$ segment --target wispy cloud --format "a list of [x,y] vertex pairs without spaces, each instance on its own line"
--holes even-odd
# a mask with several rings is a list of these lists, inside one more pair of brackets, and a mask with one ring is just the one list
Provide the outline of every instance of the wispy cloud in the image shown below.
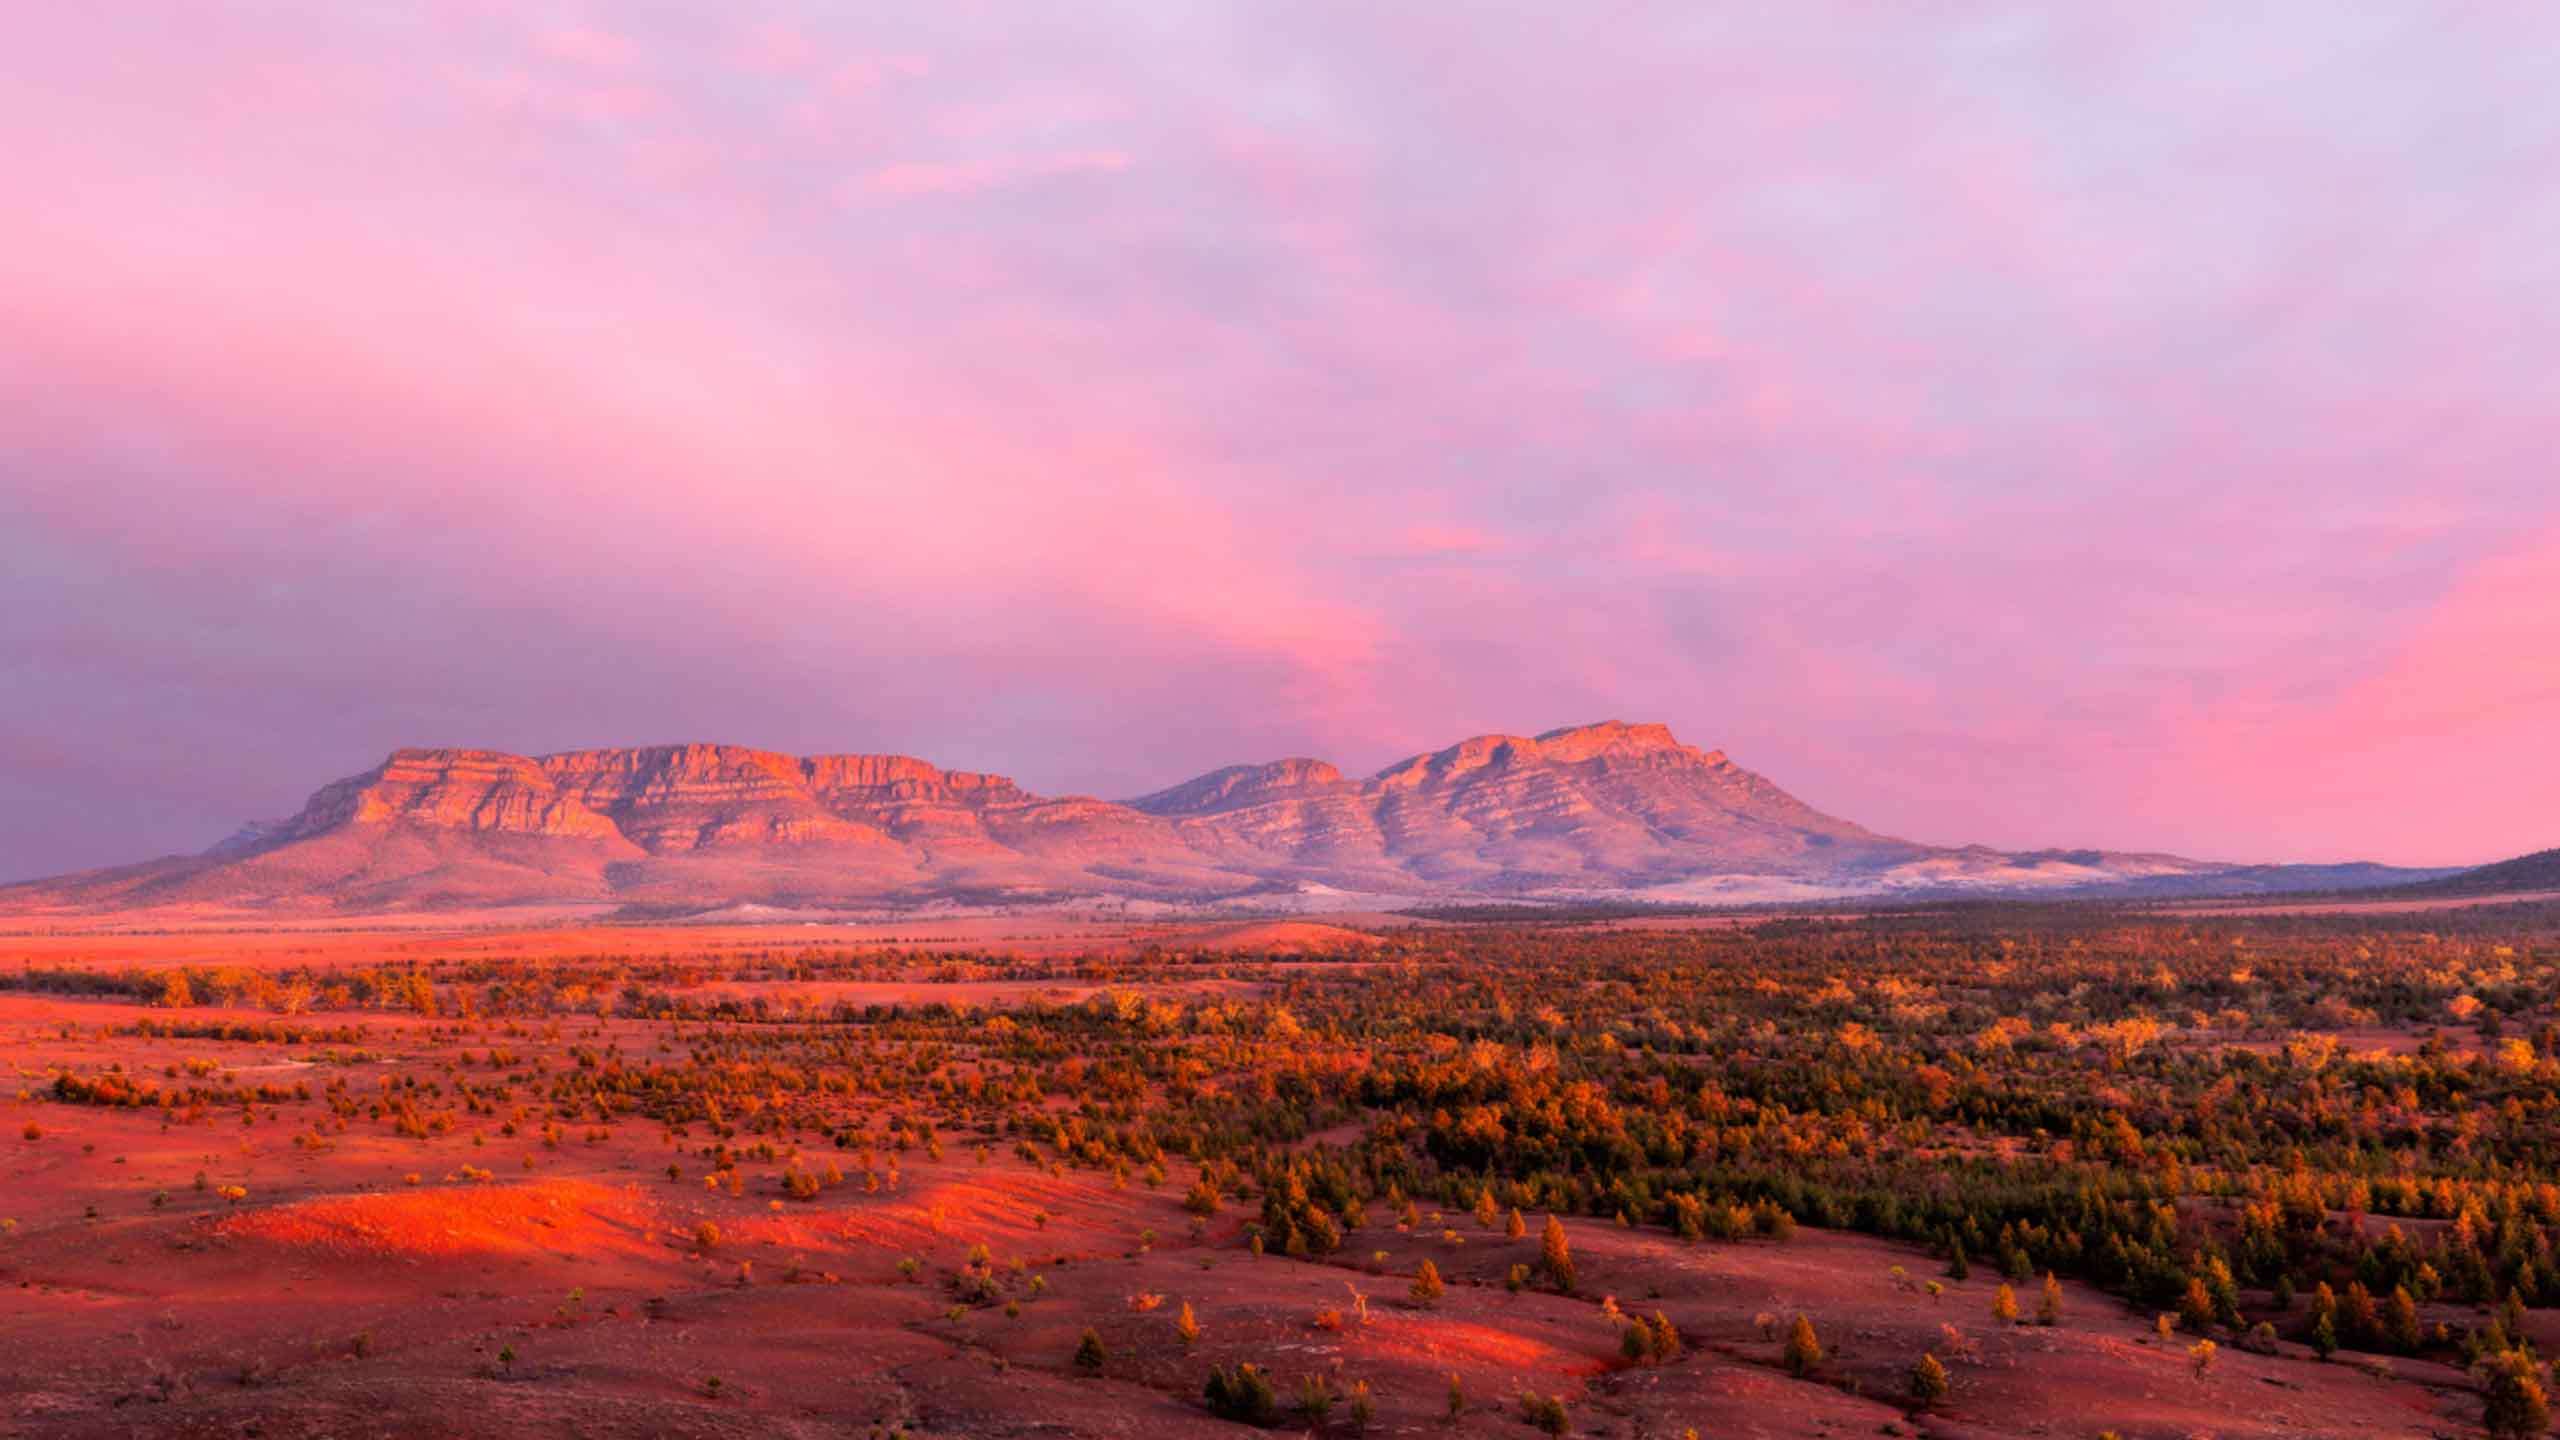
[[1317,752],[1359,768],[1473,730],[1658,717],[1842,811],[1918,837],[2443,861],[2549,844],[2552,594],[2560,252],[2560,105],[2538,71],[2560,17],[2497,7],[2455,21],[2420,7],[1796,7],[1735,18],[1675,5],[1476,16],[1318,4],[1016,15],[999,31],[960,7],[671,6],[534,22],[505,7],[48,7],[11,27],[0,273],[0,696],[12,713],[0,774],[58,766],[130,776],[120,806],[19,780],[0,810],[0,876],[198,844],[397,743],[467,740],[532,749],[684,736],[923,752],[1052,788],[1127,794],[1233,759]]

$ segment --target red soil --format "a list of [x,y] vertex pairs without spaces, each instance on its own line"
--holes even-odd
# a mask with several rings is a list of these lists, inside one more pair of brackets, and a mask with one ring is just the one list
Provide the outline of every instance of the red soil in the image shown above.
[[[1240,1237],[1249,1206],[1229,1206],[1197,1241],[1178,1199],[1193,1177],[1179,1164],[1161,1188],[952,1146],[939,1161],[908,1151],[874,1191],[853,1177],[810,1202],[779,1199],[776,1163],[748,1163],[746,1194],[704,1188],[699,1158],[643,1122],[548,1147],[485,1116],[454,1133],[406,1139],[363,1121],[339,1131],[319,1099],[260,1105],[256,1118],[164,1126],[159,1112],[62,1105],[40,1097],[53,1067],[153,1076],[195,1059],[237,1076],[372,1091],[385,1077],[489,1076],[436,1041],[435,1022],[387,1014],[311,1017],[365,1026],[361,1048],[103,1034],[154,1012],[128,1005],[0,993],[0,1041],[19,1077],[0,1098],[0,1288],[0,1436],[91,1437],[859,1436],[902,1426],[913,1437],[1251,1435],[1208,1418],[1198,1398],[1209,1366],[1247,1361],[1272,1368],[1286,1393],[1309,1374],[1370,1383],[1380,1411],[1372,1434],[1530,1436],[1513,1401],[1523,1386],[1566,1398],[1577,1436],[1851,1437],[2089,1436],[2108,1428],[2132,1440],[2477,1434],[2477,1388],[2438,1364],[2322,1364],[2290,1342],[2264,1357],[2229,1346],[2202,1379],[2144,1312],[2074,1284],[2055,1327],[1995,1325],[1988,1267],[1930,1297],[1936,1264],[1915,1248],[1806,1228],[1791,1241],[1684,1244],[1659,1229],[1566,1221],[1582,1280],[1576,1295],[1508,1291],[1502,1280],[1538,1246],[1450,1214],[1401,1232],[1379,1211],[1320,1263],[1247,1254]],[[243,949],[266,962],[361,958],[367,945],[502,945],[504,953],[635,947],[621,931],[568,936],[267,936]],[[1044,1283],[1019,1306],[951,1310],[950,1280],[977,1244]],[[1613,1295],[1626,1312],[1667,1315],[1687,1346],[1676,1363],[1628,1368],[1602,1305]],[[560,1063],[571,1043],[655,1049],[661,1036],[639,1021],[580,1019],[551,1040],[533,1026],[503,1042]],[[1926,1349],[1946,1360],[1956,1389],[1939,1412],[1914,1417],[1899,1402],[1909,1365]],[[1781,1370],[1776,1326],[1809,1315],[1831,1355],[1811,1380]],[[125,954],[206,959],[203,937],[116,939]],[[1088,1326],[1111,1350],[1101,1377],[1079,1378],[1069,1360]],[[1429,1309],[1408,1299],[1409,1278],[1427,1256],[1449,1287]],[[1170,1319],[1187,1300],[1203,1331],[1196,1348],[1178,1344]],[[1470,1408],[1455,1427],[1442,1419],[1451,1374]],[[810,1139],[809,1164],[855,1161]]]
[[1288,922],[1264,922],[1224,926],[1178,934],[1163,941],[1169,947],[1221,951],[1249,951],[1267,953],[1330,953],[1368,949],[1382,943],[1378,936],[1339,925],[1296,921]]
[[636,1247],[648,1233],[650,1214],[628,1191],[577,1180],[550,1180],[514,1185],[460,1184],[395,1193],[317,1199],[253,1210],[223,1218],[210,1228],[220,1238],[337,1255],[375,1255],[409,1259],[544,1252],[573,1255]]

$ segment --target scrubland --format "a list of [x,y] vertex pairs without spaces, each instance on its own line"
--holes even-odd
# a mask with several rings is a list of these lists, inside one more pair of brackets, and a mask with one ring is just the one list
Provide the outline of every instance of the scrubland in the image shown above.
[[1698,925],[1448,924],[1356,936],[1280,926],[1003,946],[792,928],[0,939],[0,1434],[109,1435],[1366,1435],[2234,1437],[2541,1433],[2560,1299],[2560,909],[2530,905],[2415,914],[2155,915],[2061,906]]

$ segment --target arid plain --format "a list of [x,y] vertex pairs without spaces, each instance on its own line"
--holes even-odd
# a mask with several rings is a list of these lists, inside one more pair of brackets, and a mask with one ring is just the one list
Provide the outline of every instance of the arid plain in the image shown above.
[[26,934],[0,941],[0,1036],[15,1070],[0,1146],[0,1425],[25,1435],[982,1435],[1351,1434],[2289,1436],[2478,1434],[2512,1346],[2551,1342],[2560,1197],[2548,1177],[2556,916],[2547,905],[2406,914],[2165,916],[2054,906],[1869,917],[1477,925],[1414,919],[1144,926],[1040,916],[873,927],[441,928]]

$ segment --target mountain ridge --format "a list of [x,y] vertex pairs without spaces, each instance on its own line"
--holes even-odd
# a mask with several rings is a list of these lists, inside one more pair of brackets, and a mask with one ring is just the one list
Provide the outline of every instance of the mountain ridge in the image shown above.
[[2532,852],[2396,888],[2394,893],[2426,898],[2540,894],[2560,891],[2560,847]]
[[1918,844],[1821,812],[1719,751],[1684,745],[1666,725],[1612,720],[1526,735],[1487,733],[1398,760],[1361,779],[1307,756],[1221,768],[1125,801],[1035,794],[1000,774],[945,769],[915,756],[853,753],[804,756],[711,742],[569,750],[533,756],[469,747],[400,747],[369,771],[321,785],[294,816],[249,825],[201,853],[0,887],[0,912],[77,913],[169,906],[337,912],[550,904],[708,910],[738,904],[830,909],[955,904],[1316,904],[1338,896],[1376,900],[1620,896],[1673,899],[1792,899],[1856,894],[2244,887],[2279,884],[2287,870],[2102,851],[2011,852]]

